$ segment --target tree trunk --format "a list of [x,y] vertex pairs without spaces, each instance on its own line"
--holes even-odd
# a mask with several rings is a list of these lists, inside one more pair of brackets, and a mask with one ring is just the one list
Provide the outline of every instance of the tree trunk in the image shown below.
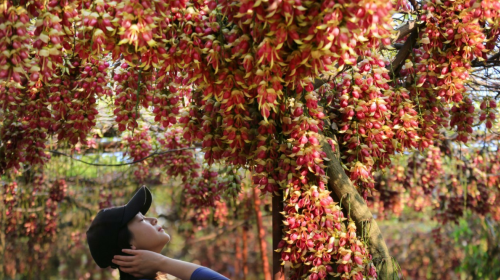
[[282,221],[283,218],[280,212],[282,212],[284,207],[283,206],[283,192],[284,191],[280,190],[278,195],[273,194],[272,201],[272,216],[273,238],[273,280],[284,280],[284,266],[281,266],[281,254],[275,251],[278,247],[279,242],[282,240],[282,230],[283,226]]
[[359,194],[344,171],[339,160],[332,150],[328,143],[323,143],[323,150],[328,156],[329,161],[325,161],[327,168],[326,172],[329,177],[328,187],[333,191],[331,195],[334,199],[342,198],[342,207],[347,210],[350,202],[350,216],[355,223],[359,233],[362,229],[369,230],[367,235],[369,244],[368,249],[373,258],[373,261],[377,268],[378,279],[392,279],[396,277],[391,257],[388,250],[379,228],[363,198]]
[[243,280],[246,280],[248,276],[248,232],[248,228],[246,224],[243,227],[242,242],[243,244],[242,249],[243,259],[242,257],[243,267]]
[[262,217],[262,213],[260,208],[261,202],[259,196],[260,191],[257,187],[253,187],[253,199],[254,209],[256,214],[256,218],[258,234],[258,238],[260,247],[262,264],[262,268],[265,280],[271,280],[271,275],[269,269],[269,264],[267,254],[267,247],[265,239],[265,230],[263,226]]

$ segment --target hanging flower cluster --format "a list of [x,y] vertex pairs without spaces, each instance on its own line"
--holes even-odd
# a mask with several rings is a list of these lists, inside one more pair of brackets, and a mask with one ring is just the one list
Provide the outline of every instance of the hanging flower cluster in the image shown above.
[[487,97],[481,102],[480,106],[480,110],[482,111],[479,118],[479,122],[481,123],[485,122],[485,125],[487,129],[491,129],[496,122],[496,114],[498,114],[498,112],[497,105],[495,100],[489,97]]
[[166,170],[166,175],[174,177],[181,176],[183,182],[192,182],[193,179],[200,176],[199,172],[201,167],[199,163],[196,162],[195,153],[192,149],[185,149],[190,147],[182,137],[182,128],[177,126],[178,127],[171,127],[164,133],[163,137],[158,139],[161,148],[166,151],[180,149],[179,151],[168,152],[154,157],[152,160],[151,166],[161,168],[162,170]]
[[[3,108],[7,117],[2,138],[6,144],[7,169],[14,167],[19,170],[22,163],[43,165],[50,157],[44,152],[47,136],[56,133],[60,133],[59,139],[69,139],[73,145],[79,140],[83,142],[90,129],[96,122],[92,123],[97,111],[80,99],[80,103],[73,98],[79,99],[77,95],[73,96],[74,83],[80,76],[74,68],[70,75],[70,68],[78,67],[79,63],[74,60],[64,62],[65,58],[62,47],[69,48],[69,41],[72,37],[72,23],[77,13],[72,2],[50,2],[46,6],[34,1],[27,3],[27,11],[21,7],[12,6],[11,2],[7,1],[5,10],[0,14],[1,30],[10,34],[2,42],[3,54],[10,59],[0,58],[0,61],[4,61],[0,75],[4,75],[2,80],[6,82],[2,87],[0,97],[3,101]],[[34,33],[28,32],[29,22],[29,16],[36,17]],[[89,86],[86,93],[92,104],[96,102],[93,92]],[[28,44],[35,49],[35,54],[29,58],[28,54]],[[79,124],[82,120],[88,116],[89,121],[85,124]],[[95,84],[94,75],[89,82]],[[98,79],[97,83],[105,84],[105,82]],[[18,65],[14,68],[9,71],[11,65]],[[52,113],[58,109],[54,119]],[[16,32],[17,36],[9,33]],[[59,102],[66,102],[63,106]],[[66,109],[70,103],[70,110]],[[71,77],[64,78],[66,74]]]
[[[405,92],[395,95],[388,83],[390,79],[388,71],[385,67],[386,63],[382,56],[373,55],[367,50],[365,58],[357,66],[353,66],[351,71],[347,72],[342,75],[338,84],[333,85],[340,94],[338,108],[339,117],[341,121],[339,125],[339,131],[342,135],[339,141],[341,145],[341,152],[347,157],[346,164],[351,181],[362,189],[372,189],[374,185],[373,172],[375,168],[383,169],[390,163],[389,155],[393,153],[395,148],[392,140],[394,136],[390,102],[396,102],[401,100]],[[404,131],[408,137],[412,131]],[[399,103],[403,107],[406,103]],[[391,100],[393,95],[396,100]]]
[[[448,2],[428,1],[423,4],[424,13],[420,19],[425,25],[425,29],[419,33],[419,41],[421,48],[415,51],[404,70],[411,78],[406,81],[414,85],[410,92],[419,114],[420,131],[419,135],[421,143],[419,149],[425,148],[431,144],[436,135],[439,128],[448,126],[447,122],[449,117],[448,108],[452,107],[453,103],[461,103],[468,96],[465,85],[469,79],[472,61],[486,59],[487,47],[489,43],[490,29],[484,26],[485,16],[480,4],[473,1],[462,1]],[[451,121],[452,128],[456,123],[459,136],[455,140],[467,143],[468,139],[467,134],[471,134],[471,123],[467,123],[452,116]],[[455,104],[456,107],[468,105]],[[494,21],[488,20],[494,25]],[[469,106],[470,110],[474,108]],[[488,16],[492,15],[488,12]]]
[[[53,242],[56,235],[57,226],[59,217],[58,204],[61,200],[54,192],[54,187],[46,188],[44,181],[45,175],[42,173],[37,173],[32,178],[31,183],[19,185],[15,182],[2,185],[2,199],[5,206],[5,211],[2,215],[7,218],[2,226],[2,231],[6,233],[7,243],[13,242],[21,236],[26,236],[31,244],[41,244]],[[64,191],[65,183],[64,180],[55,183],[61,191]],[[60,200],[53,200],[55,198]]]
[[404,184],[406,178],[405,167],[399,164],[392,164],[386,171],[387,176],[381,175],[375,178],[375,188],[376,192],[372,192],[372,197],[369,197],[367,201],[368,206],[372,209],[372,213],[376,213],[377,218],[385,219],[393,215],[397,217],[402,213],[404,205],[408,204],[406,197],[404,197],[403,193],[405,189]]
[[117,32],[116,23],[112,23],[115,13],[116,2],[107,3],[103,0],[95,1],[89,1],[85,0],[80,3],[78,7],[80,11],[80,16],[78,24],[76,27],[76,38],[77,42],[74,46],[74,51],[81,59],[85,60],[89,58],[89,57],[98,58],[98,56],[114,50],[115,46],[115,41],[112,35]]
[[457,223],[462,216],[467,209],[478,215],[483,216],[489,212],[496,221],[500,220],[500,212],[498,208],[500,204],[500,195],[497,188],[498,184],[499,176],[497,176],[500,165],[498,159],[498,151],[473,151],[470,155],[473,166],[469,167],[462,163],[457,163],[457,173],[449,175],[449,186],[439,192],[439,203],[436,207],[436,219],[443,224],[451,222]]
[[[479,23],[479,18],[474,16],[475,8],[470,6],[474,3],[470,1],[459,1],[442,3],[435,1],[428,1],[423,6],[423,10],[428,13],[422,15],[421,20],[427,23],[425,31],[421,33],[420,41],[422,44],[424,52],[421,63],[416,65],[418,73],[417,87],[422,87],[427,80],[437,92],[439,97],[443,97],[447,101],[461,102],[465,89],[464,84],[469,77],[470,63],[476,57],[483,58],[482,51],[484,47],[485,36]],[[446,46],[445,51],[441,50]]]
[[468,139],[468,135],[472,134],[473,130],[474,116],[475,107],[471,99],[467,97],[463,101],[463,103],[459,105],[455,105],[451,110],[451,116],[450,127],[453,128],[456,124],[458,134],[456,139],[465,143],[467,143]]
[[219,227],[223,227],[228,221],[229,212],[228,210],[227,203],[224,201],[215,201],[214,220]]
[[[411,98],[410,93],[404,87],[396,87],[393,94],[388,99],[392,113],[392,128],[396,142],[395,151],[402,152],[407,149],[412,149],[422,147],[419,140],[422,139],[418,136],[419,132],[419,117],[418,113],[415,109],[415,105]],[[433,136],[429,130],[426,134],[426,139],[433,139]],[[422,145],[426,147],[427,143]]]
[[50,1],[44,5],[42,10],[33,10],[37,15],[32,14],[36,19],[33,42],[32,45],[35,50],[36,55],[34,61],[34,69],[30,70],[31,74],[30,79],[32,83],[37,82],[35,78],[38,74],[40,80],[44,82],[48,82],[55,77],[59,68],[63,67],[63,47],[67,48],[66,53],[69,53],[72,46],[69,42],[74,40],[74,30],[73,23],[78,15],[76,8],[76,1],[67,0],[65,1]]
[[44,213],[44,225],[43,223],[44,238],[47,239],[52,238],[56,236],[57,226],[58,225],[57,220],[59,216],[59,214],[57,211],[58,201],[57,201],[50,198],[45,202]]
[[[489,214],[496,220],[500,220],[498,186],[500,176],[497,176],[500,165],[497,160],[498,152],[486,150],[474,150],[470,152],[462,149],[461,156],[471,159],[465,164],[454,157],[460,155],[458,151],[454,154],[449,154],[454,158],[447,160],[448,164],[445,169],[443,158],[443,154],[440,147],[430,146],[422,158],[416,154],[408,157],[408,164],[406,169],[399,164],[393,165],[388,172],[378,178],[376,186],[380,193],[370,204],[373,209],[379,212],[382,217],[387,217],[389,213],[398,215],[397,203],[403,203],[417,211],[422,211],[427,208],[433,208],[434,218],[442,224],[453,222],[457,223],[466,210],[471,211],[476,214],[482,216]],[[392,193],[393,197],[396,197],[396,203],[392,200],[383,200],[384,196],[393,191],[395,187],[399,189],[397,193]],[[401,187],[405,188],[408,192],[404,193]]]
[[222,180],[218,180],[219,174],[217,171],[209,169],[203,169],[201,176],[194,186],[191,181],[184,184],[185,192],[190,193],[188,205],[192,206],[195,205],[198,207],[209,206],[215,206],[215,202],[221,200],[221,196],[224,192],[227,185]]
[[[30,35],[28,30],[30,26],[30,18],[28,13],[24,8],[12,6],[9,1],[6,2],[7,7],[0,11],[0,81],[12,81],[20,84],[22,78],[26,78],[27,74],[27,70],[31,68],[31,60],[29,56],[30,48]],[[32,78],[39,78],[37,76]]]
[[342,234],[339,241],[338,260],[337,273],[333,275],[339,277],[342,279],[372,279],[370,280],[377,279],[376,269],[371,260],[371,256],[367,251],[363,243],[356,237],[356,227],[354,221],[350,220],[347,227],[347,234]]
[[152,93],[152,88],[151,83],[153,79],[152,73],[149,71],[143,73],[141,69],[129,66],[127,63],[123,63],[120,68],[117,68],[117,73],[114,74],[115,86],[115,98],[114,105],[117,107],[114,111],[119,130],[124,131],[127,129],[131,130],[138,128],[137,120],[140,116],[139,109],[139,105],[147,109],[153,98]]
[[[434,75],[424,79],[418,76],[418,69],[425,69],[427,62],[423,59],[428,55],[421,49],[413,49],[411,56],[405,63],[401,71],[402,81],[410,85],[409,90],[409,96],[408,101],[412,102],[414,110],[419,113],[410,119],[418,122],[418,126],[411,134],[413,138],[413,146],[422,151],[431,145],[436,137],[440,127],[448,127],[447,121],[449,116],[447,104],[445,98],[431,93],[433,85],[438,81]],[[433,65],[431,61],[429,65]],[[416,124],[413,121],[413,126]]]
[[101,209],[108,208],[113,206],[112,201],[113,196],[111,192],[107,191],[103,188],[99,188],[99,209]]
[[63,179],[58,179],[50,186],[49,193],[50,199],[55,202],[61,202],[64,198],[66,195],[67,189],[67,185],[65,180]]
[[18,211],[15,211],[14,207],[18,205],[17,193],[19,192],[16,181],[11,183],[3,185],[3,202],[5,209],[5,216],[6,218],[4,227],[4,231],[7,236],[11,236],[15,237],[18,233],[17,228],[17,222],[20,217],[22,213]]
[[[500,13],[499,15],[500,8],[500,4],[498,1],[490,0],[480,1],[481,9],[477,8],[474,12],[474,16],[480,18],[480,22],[481,26],[489,26],[485,31],[487,39],[487,42],[485,46],[485,50],[493,50],[495,46],[495,43],[500,35]],[[482,58],[487,59],[487,55],[485,51]]]
[[217,170],[213,168],[204,167],[200,177],[189,179],[183,184],[183,201],[182,206],[186,212],[188,217],[193,225],[191,234],[208,226],[209,220],[216,226],[223,226],[228,222],[229,208],[228,201],[235,201],[237,198],[242,199],[241,184],[241,176],[237,170],[233,169]]
[[[41,135],[33,135],[27,131],[28,127],[27,122],[23,122],[25,114],[23,107],[27,105],[26,100],[31,103],[27,90],[21,84],[22,82],[26,83],[27,79],[27,71],[31,66],[31,60],[29,56],[30,48],[30,35],[28,31],[30,25],[28,12],[22,7],[15,7],[7,0],[0,11],[0,98],[4,114],[2,127],[0,131],[1,138],[4,143],[5,165],[7,169],[13,168],[18,170],[21,168],[20,163],[27,161],[26,149],[28,145],[37,145],[29,147],[32,151],[38,147],[44,146],[44,143],[38,141]],[[29,163],[40,163],[37,158],[38,152],[34,155],[31,155]],[[30,111],[34,111],[33,106]],[[29,141],[33,139],[35,137],[35,141]]]
[[408,192],[409,198],[405,205],[412,208],[417,211],[423,211],[421,210],[432,205],[433,201],[430,197],[433,191],[442,184],[442,176],[444,172],[441,165],[441,157],[442,155],[438,147],[431,146],[426,151],[423,157],[419,157],[415,154],[408,159],[408,164],[403,185]]
[[[155,91],[154,96],[152,102],[153,107],[154,105],[153,113],[155,116],[154,120],[160,124],[165,128],[169,128],[169,124],[173,125],[177,123],[177,117],[179,114],[183,100],[182,99],[190,94],[190,89],[182,86],[182,77],[178,76],[169,83],[167,83],[164,81],[159,81],[156,86],[157,91]],[[167,76],[163,75],[160,72],[157,76],[166,78]]]
[[[2,220],[1,230],[5,237],[4,242],[7,244],[5,252],[17,263],[26,252],[27,247],[29,256],[25,261],[27,266],[33,265],[43,269],[48,262],[52,251],[43,249],[50,246],[56,241],[56,231],[58,227],[58,222],[61,209],[58,209],[58,202],[54,201],[50,198],[47,186],[44,182],[45,174],[36,172],[33,176],[29,175],[29,182],[25,183],[19,183],[13,182],[0,185],[1,192],[0,194],[4,207],[1,214],[6,220]],[[18,265],[13,268],[19,269]]]
[[0,100],[7,101],[4,106],[9,108],[5,113],[4,125],[0,128],[0,136],[4,142],[6,165],[7,169],[12,168],[20,170],[20,163],[26,163],[32,165],[42,165],[51,157],[45,151],[45,143],[47,139],[47,133],[52,120],[51,115],[46,103],[47,95],[44,89],[31,88],[29,92],[25,89],[20,87],[18,88],[10,88],[8,93],[15,93],[15,95],[8,95],[7,92],[0,93]]
[[[342,273],[348,273],[343,276],[356,274],[361,271],[366,272],[365,265],[369,265],[368,255],[363,256],[342,254],[345,244],[341,239],[347,235],[341,225],[345,219],[339,205],[335,203],[326,189],[327,179],[325,175],[323,160],[326,156],[320,144],[325,140],[318,132],[321,128],[324,115],[317,103],[317,94],[313,92],[306,92],[304,96],[297,100],[289,98],[289,112],[284,113],[282,118],[284,134],[288,137],[288,144],[280,144],[280,155],[276,178],[280,186],[285,186],[285,205],[284,209],[285,233],[283,240],[278,246],[281,253],[283,261],[289,261],[294,269],[293,279],[300,279],[301,275],[309,274],[311,279],[324,279],[329,274],[334,274],[332,263],[343,260]],[[357,263],[350,258],[358,257],[361,263]],[[298,170],[297,174],[293,174],[292,170]],[[292,175],[290,180],[288,174]],[[361,242],[359,246],[364,246]]]
[[67,67],[62,69],[62,74],[60,78],[53,79],[50,89],[50,96],[48,100],[51,104],[54,115],[54,123],[52,127],[53,133],[58,133],[58,140],[68,140],[71,144],[75,145],[79,142],[83,144],[87,144],[87,137],[91,130],[96,124],[96,118],[98,114],[97,105],[97,99],[104,95],[111,95],[111,90],[107,84],[108,82],[106,70],[109,66],[109,62],[90,59],[85,65],[80,65],[81,60],[73,58],[67,61]]
[[137,161],[142,160],[134,165],[134,174],[137,180],[141,182],[145,180],[149,173],[149,167],[148,169],[149,162],[143,159],[148,156],[149,156],[152,149],[151,142],[151,137],[149,133],[147,128],[137,131],[132,135],[124,137],[124,146],[126,146],[126,151],[123,156],[128,156],[134,160],[132,161]]

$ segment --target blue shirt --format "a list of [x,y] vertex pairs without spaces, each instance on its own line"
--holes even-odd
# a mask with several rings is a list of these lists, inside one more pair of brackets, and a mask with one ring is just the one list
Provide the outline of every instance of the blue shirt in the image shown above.
[[204,267],[200,267],[195,270],[191,276],[190,280],[229,280],[229,279],[222,275],[208,268]]
[[[193,273],[190,278],[190,280],[229,280],[229,279],[222,275],[208,268],[202,266],[202,267],[197,268]],[[151,280],[149,279],[139,279],[142,280]]]

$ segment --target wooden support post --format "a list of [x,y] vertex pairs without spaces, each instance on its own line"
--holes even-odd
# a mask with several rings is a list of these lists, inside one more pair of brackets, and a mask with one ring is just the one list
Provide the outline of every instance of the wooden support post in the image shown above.
[[281,213],[279,213],[283,211],[283,192],[284,191],[280,190],[278,195],[273,195],[272,200],[272,217],[273,239],[273,280],[284,280],[284,266],[281,266],[281,253],[275,252],[277,248],[279,243],[282,239],[282,231],[283,225],[282,220],[283,218]]
[[240,265],[242,258],[242,254],[240,246],[240,242],[239,232],[238,228],[236,228],[234,234],[234,240],[235,240],[234,244],[235,248],[235,259],[234,261],[235,275],[234,279],[236,280],[240,280],[241,279],[240,274],[241,276],[241,270]]
[[243,270],[243,280],[247,280],[248,278],[248,228],[247,224],[245,224],[243,225],[242,244],[242,252],[243,258],[242,256]]
[[262,216],[261,207],[260,209],[261,202],[259,197],[260,191],[257,187],[253,187],[253,204],[256,216],[257,227],[259,244],[261,253],[262,267],[264,276],[264,280],[271,280],[271,274],[269,269],[269,265],[267,253],[267,245],[265,239],[265,230],[263,226]]

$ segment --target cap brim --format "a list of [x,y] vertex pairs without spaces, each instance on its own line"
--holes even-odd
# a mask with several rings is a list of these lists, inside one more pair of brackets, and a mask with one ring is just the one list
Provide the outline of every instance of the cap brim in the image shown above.
[[128,223],[132,219],[140,212],[144,215],[148,212],[152,202],[152,196],[150,191],[146,186],[142,186],[135,194],[129,202],[124,206],[125,210],[124,212],[124,216],[122,220],[122,226]]

